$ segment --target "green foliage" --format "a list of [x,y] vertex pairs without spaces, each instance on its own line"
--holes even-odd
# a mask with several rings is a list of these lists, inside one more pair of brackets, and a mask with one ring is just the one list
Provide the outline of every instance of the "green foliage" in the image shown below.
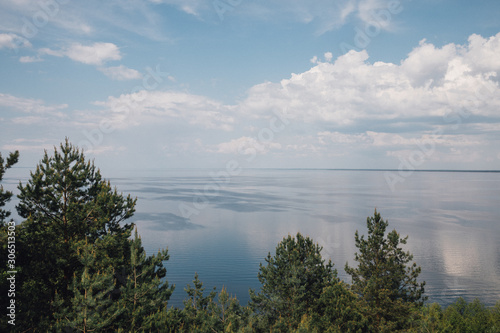
[[442,328],[443,313],[442,309],[440,305],[436,303],[434,303],[421,307],[421,319],[416,328],[410,331],[423,332],[437,332]]
[[57,322],[54,326],[55,330],[59,332],[93,332],[97,331],[102,332],[114,332],[113,323],[124,309],[119,307],[112,299],[111,295],[114,288],[114,271],[112,267],[109,267],[103,271],[99,271],[92,273],[97,265],[97,256],[94,244],[90,244],[86,241],[76,245],[76,251],[80,261],[84,267],[83,271],[79,276],[75,273],[70,288],[73,296],[68,304],[56,294],[54,303],[55,311],[54,318]]
[[408,252],[404,252],[400,245],[406,243],[408,237],[403,238],[394,230],[385,235],[388,222],[383,220],[375,209],[374,217],[367,217],[368,236],[367,240],[356,231],[355,236],[355,243],[360,253],[355,253],[355,259],[358,263],[358,268],[352,268],[346,263],[345,270],[352,278],[352,290],[361,297],[366,304],[364,308],[373,325],[372,331],[392,331],[409,327],[415,307],[421,307],[425,299],[423,295],[425,282],[418,283],[417,278],[422,269],[415,264],[407,265],[413,260],[413,256]]
[[364,315],[362,309],[363,304],[344,282],[340,281],[328,286],[324,289],[315,307],[310,315],[313,323],[312,327],[316,329],[320,332],[366,332],[368,329],[368,320]]
[[[15,151],[14,153],[10,153],[6,161],[5,161],[0,152],[0,296],[0,308],[5,309],[10,305],[10,297],[7,297],[10,287],[7,278],[11,275],[6,272],[13,270],[8,267],[9,253],[14,255],[16,250],[15,237],[17,227],[13,221],[8,219],[11,214],[11,212],[3,208],[13,195],[11,191],[5,191],[1,183],[5,174],[6,170],[10,168],[18,162],[19,152]],[[7,331],[9,327],[7,321],[9,318],[3,314],[0,318],[0,331]]]
[[158,324],[163,313],[167,311],[167,303],[174,289],[174,286],[169,287],[167,281],[163,280],[166,275],[166,270],[163,266],[163,262],[169,260],[168,250],[161,250],[155,255],[147,257],[136,229],[134,239],[130,241],[130,263],[125,276],[120,276],[121,282],[123,286],[120,290],[120,297],[117,302],[120,308],[124,309],[123,313],[120,317],[120,328],[133,332],[138,331],[159,329]]
[[[11,212],[7,211],[2,208],[10,200],[13,195],[11,191],[5,191],[2,185],[0,184],[0,227],[4,226],[7,219],[10,216]],[[11,168],[14,164],[18,163],[19,153],[20,152],[16,151],[14,153],[10,153],[6,161],[5,161],[0,152],[0,182],[3,180],[3,177],[7,169]]]
[[436,302],[421,308],[421,319],[417,326],[408,332],[433,332],[456,333],[495,333],[500,332],[500,324],[499,317],[500,301],[497,302],[496,306],[489,309],[486,307],[477,299],[469,303],[462,298],[458,298],[456,301],[443,310]]
[[467,303],[463,298],[459,298],[456,302],[447,307],[443,313],[443,319],[446,323],[446,327],[444,327],[444,331],[451,332],[469,332],[467,333],[492,332],[490,329],[493,326],[490,314],[487,308],[477,299],[470,303]]
[[337,273],[333,268],[333,262],[325,263],[321,256],[321,247],[313,242],[309,237],[305,237],[298,233],[295,237],[289,236],[281,241],[276,248],[276,254],[272,258],[270,252],[266,259],[267,265],[260,264],[258,278],[262,285],[261,290],[258,294],[250,290],[251,301],[250,306],[259,315],[259,321],[257,325],[262,331],[266,327],[274,327],[278,331],[289,330],[297,328],[304,314],[308,313],[314,306],[321,295],[325,287],[334,282],[338,282]]
[[37,328],[42,331],[48,328],[48,323],[53,322],[55,313],[54,303],[56,294],[68,307],[74,296],[74,289],[70,288],[74,275],[81,276],[84,270],[75,246],[85,239],[90,245],[102,240],[96,247],[95,266],[89,276],[97,271],[103,272],[110,266],[116,271],[121,271],[126,268],[130,258],[129,241],[132,225],[122,223],[133,215],[136,200],[121,195],[111,188],[109,182],[103,180],[101,174],[91,162],[86,162],[83,153],[66,141],[51,157],[46,151],[44,157],[25,185],[20,184],[19,204],[17,208],[19,215],[25,219],[18,230],[17,241],[18,265],[22,268],[18,274],[19,288],[19,308],[18,315],[24,319],[20,323],[23,329]]
[[248,308],[240,306],[239,302],[235,297],[231,297],[224,287],[218,294],[214,288],[208,295],[204,294],[205,288],[196,273],[193,282],[193,287],[189,285],[185,288],[188,297],[184,302],[184,309],[180,311],[174,308],[168,311],[172,314],[169,321],[166,325],[170,331],[181,332],[247,332],[246,327],[249,321],[250,312]]

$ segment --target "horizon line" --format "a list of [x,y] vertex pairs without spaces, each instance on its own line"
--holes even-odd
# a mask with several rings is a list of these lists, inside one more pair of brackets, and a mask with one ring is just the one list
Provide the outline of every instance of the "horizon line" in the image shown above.
[[[243,168],[249,170],[308,170],[315,171],[313,170],[332,171],[381,171],[404,172],[466,172],[489,173],[500,173],[500,169],[412,169],[414,170],[406,169],[375,168],[305,168],[297,167],[293,168],[273,167],[255,167],[253,168]],[[216,167],[210,167],[202,168],[190,167],[184,168],[179,167],[175,168],[151,168],[145,169],[133,168],[129,168],[125,169],[119,168],[115,169],[118,171],[133,171],[140,170],[149,171],[172,170],[208,170],[219,169]],[[31,169],[35,167],[19,166],[12,166],[11,169]]]

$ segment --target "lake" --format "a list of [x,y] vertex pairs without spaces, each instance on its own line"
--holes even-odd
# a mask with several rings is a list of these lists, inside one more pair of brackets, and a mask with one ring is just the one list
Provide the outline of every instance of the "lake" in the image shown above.
[[[248,303],[248,288],[260,289],[257,277],[259,265],[284,237],[301,232],[323,246],[323,257],[333,261],[340,277],[350,283],[350,277],[343,272],[346,262],[353,266],[355,230],[366,235],[366,218],[373,215],[375,208],[389,221],[389,230],[396,229],[402,236],[409,235],[407,248],[414,256],[414,261],[423,268],[419,279],[427,282],[426,291],[429,301],[447,305],[460,296],[472,301],[476,297],[488,305],[494,305],[500,298],[500,172],[415,172],[398,179],[398,171],[308,170],[242,169],[238,175],[225,174],[220,170],[166,170],[114,173],[110,183],[120,191],[138,198],[137,211],[131,221],[135,222],[148,254],[153,254],[160,248],[168,247],[170,258],[166,263],[168,282],[177,286],[169,305],[181,306],[186,294],[183,289],[192,281],[196,271],[209,292],[215,285],[219,291],[223,285],[244,304]],[[20,178],[25,184],[29,169],[11,169],[1,184],[17,193],[16,187]],[[17,200],[13,199],[6,207],[12,210]]]
[[168,282],[177,285],[170,304],[180,307],[186,295],[183,289],[192,281],[196,271],[209,292],[215,285],[218,291],[223,286],[244,304],[249,300],[248,288],[261,288],[257,276],[259,265],[270,251],[273,256],[277,244],[287,235],[299,232],[310,237],[323,246],[323,257],[334,261],[340,277],[350,283],[350,277],[343,272],[346,262],[353,266],[355,230],[366,235],[366,218],[373,215],[376,208],[389,223],[389,230],[396,229],[402,236],[409,235],[407,250],[414,254],[414,261],[423,268],[419,279],[427,281],[426,291],[429,301],[447,305],[460,296],[472,301],[476,297],[488,305],[493,305],[500,297],[500,172],[417,172],[405,174],[397,183],[389,181],[399,174],[395,171],[245,169],[237,175],[223,175],[217,170],[165,170],[110,178],[118,190],[138,197],[137,212],[133,219],[137,226],[148,254],[154,253],[160,248],[168,247],[170,259],[166,264]]

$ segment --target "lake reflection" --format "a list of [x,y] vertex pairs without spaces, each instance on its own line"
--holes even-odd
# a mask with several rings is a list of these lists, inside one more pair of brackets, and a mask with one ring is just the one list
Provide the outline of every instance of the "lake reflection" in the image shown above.
[[[397,185],[394,193],[386,182],[383,171],[297,170],[243,170],[240,175],[219,186],[209,175],[210,170],[181,171],[170,170],[145,174],[141,177],[112,178],[111,182],[121,191],[138,197],[137,213],[134,218],[148,255],[168,246],[170,259],[166,264],[168,281],[177,285],[170,304],[180,306],[186,295],[183,290],[197,272],[207,291],[224,286],[244,304],[248,301],[248,288],[260,288],[257,276],[259,265],[283,237],[300,232],[311,237],[324,247],[323,256],[333,260],[341,278],[350,282],[344,271],[345,263],[353,264],[355,230],[366,235],[366,217],[373,215],[375,207],[389,223],[389,228],[409,237],[407,249],[414,254],[414,259],[422,268],[421,280],[427,281],[426,293],[430,301],[448,304],[460,296],[470,300],[476,297],[488,305],[493,305],[500,297],[500,225],[498,221],[500,214],[500,173],[452,172],[416,172]],[[193,199],[198,203],[199,213],[185,218],[179,206],[194,208]],[[212,186],[208,201],[203,201],[203,192],[206,185]],[[218,189],[217,194],[213,189],[214,184]]]

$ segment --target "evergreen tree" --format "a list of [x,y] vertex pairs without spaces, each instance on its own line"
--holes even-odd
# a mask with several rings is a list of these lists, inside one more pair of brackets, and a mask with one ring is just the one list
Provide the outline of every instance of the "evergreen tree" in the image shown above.
[[218,316],[220,321],[221,331],[228,332],[246,332],[245,328],[248,324],[248,320],[250,315],[250,309],[247,307],[242,307],[236,297],[231,297],[224,286],[219,293],[215,311],[216,316]]
[[340,333],[349,332],[367,332],[369,327],[368,319],[364,316],[357,295],[353,293],[343,281],[340,281],[332,283],[324,289],[316,305],[313,309],[310,315],[312,322],[310,326],[320,332],[336,332]]
[[[0,227],[4,226],[7,219],[10,216],[11,212],[3,209],[6,203],[10,200],[13,195],[11,191],[5,191],[2,185],[0,184]],[[7,169],[11,168],[14,164],[18,163],[19,153],[20,152],[16,151],[14,153],[10,153],[6,161],[5,161],[0,152],[0,182],[3,180],[3,177]]]
[[[17,271],[18,269],[16,261],[16,256],[18,251],[16,251],[16,228],[15,223],[12,219],[8,220],[11,212],[3,208],[13,195],[11,191],[5,191],[1,183],[6,170],[10,168],[18,162],[19,152],[10,153],[6,161],[5,161],[0,152],[0,296],[0,309],[6,309],[10,304],[10,299],[15,299],[13,298],[7,297],[10,289],[10,283],[7,279],[12,275],[7,273],[9,271]],[[13,327],[7,323],[10,318],[3,314],[0,318],[0,331],[5,332]]]
[[169,259],[168,250],[164,250],[158,251],[157,255],[147,257],[140,238],[136,229],[134,239],[130,241],[130,266],[120,294],[119,306],[125,310],[120,319],[121,320],[120,327],[126,331],[133,331],[156,330],[165,327],[159,327],[161,320],[157,318],[163,316],[167,309],[167,303],[174,289],[174,286],[169,287],[167,281],[163,280],[166,275],[166,270],[163,266],[163,262]]
[[407,332],[448,332],[452,333],[459,332],[496,333],[500,332],[500,301],[498,301],[495,307],[488,308],[477,299],[469,303],[460,297],[453,303],[448,306],[443,310],[437,302],[421,307],[421,319],[416,326]]
[[447,307],[443,313],[443,320],[444,324],[442,327],[443,331],[454,332],[467,332],[474,333],[493,332],[494,325],[492,313],[477,299],[469,303],[461,297]]
[[408,265],[414,258],[409,252],[404,252],[399,244],[406,244],[408,237],[403,238],[394,230],[384,236],[389,222],[383,220],[380,214],[375,210],[374,216],[367,218],[368,235],[367,240],[356,231],[355,236],[355,243],[360,253],[355,253],[355,259],[358,263],[358,268],[352,268],[346,263],[345,270],[352,278],[352,290],[360,296],[366,303],[366,310],[373,323],[373,331],[390,331],[405,328],[408,324],[415,306],[422,306],[425,299],[423,295],[425,282],[418,283],[417,278],[422,270],[415,263]]
[[20,184],[19,204],[17,208],[19,215],[25,219],[20,228],[17,240],[19,250],[18,264],[22,267],[19,276],[19,312],[21,329],[47,331],[54,321],[55,308],[54,303],[56,294],[69,307],[75,291],[70,287],[74,275],[81,276],[84,270],[74,245],[86,239],[90,245],[100,239],[104,240],[96,249],[95,266],[89,276],[99,271],[103,274],[106,267],[112,267],[115,272],[125,272],[130,260],[129,241],[132,225],[122,223],[133,215],[136,200],[123,196],[112,189],[110,183],[104,180],[94,164],[85,160],[84,154],[66,140],[51,157],[46,153],[26,185]]
[[272,258],[270,252],[266,259],[267,265],[260,264],[258,278],[262,285],[260,293],[256,294],[254,290],[250,290],[250,305],[261,319],[258,325],[263,330],[276,325],[284,328],[280,330],[289,330],[297,328],[303,315],[307,314],[314,306],[316,302],[320,297],[325,287],[334,282],[338,282],[337,273],[333,268],[333,264],[330,260],[326,265],[321,256],[321,247],[313,242],[309,237],[305,237],[298,233],[295,237],[289,236],[281,241],[276,248],[276,254]]
[[164,315],[159,319],[166,323],[162,331],[171,332],[197,332],[201,333],[206,332],[254,332],[247,328],[251,310],[247,307],[242,307],[236,297],[231,297],[224,287],[218,294],[215,287],[207,296],[204,292],[205,288],[196,273],[193,282],[193,286],[189,285],[184,289],[189,296],[184,302],[184,309],[181,310],[172,308]]
[[89,332],[114,332],[113,323],[124,309],[119,307],[117,303],[113,301],[111,295],[115,286],[113,267],[109,267],[102,271],[93,272],[97,264],[97,256],[95,244],[89,244],[86,240],[75,246],[77,255],[83,266],[83,272],[80,274],[75,273],[70,289],[73,296],[68,304],[56,294],[54,305],[56,309],[54,317],[56,321],[55,329],[60,332],[80,332],[84,333]]
[[184,302],[183,319],[184,325],[183,327],[185,332],[204,332],[217,331],[216,329],[218,321],[213,314],[214,305],[217,294],[215,286],[212,291],[206,296],[204,294],[205,287],[203,287],[203,283],[199,279],[198,274],[195,274],[192,287],[188,284],[185,290],[189,297]]

